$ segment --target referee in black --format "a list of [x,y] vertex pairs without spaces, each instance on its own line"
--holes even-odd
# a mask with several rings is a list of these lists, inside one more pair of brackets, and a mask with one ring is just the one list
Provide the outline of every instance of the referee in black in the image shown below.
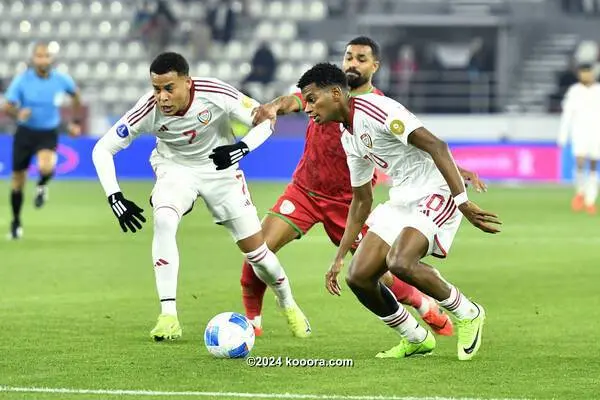
[[[12,219],[9,235],[10,239],[20,239],[23,233],[21,217],[21,210],[23,202],[23,191],[32,157],[37,156],[40,174],[34,204],[36,208],[42,207],[47,199],[47,184],[53,175],[57,159],[56,152],[58,141],[59,126],[61,126],[60,107],[65,94],[73,97],[73,115],[77,115],[81,104],[79,92],[72,78],[52,68],[52,58],[47,44],[39,42],[34,45],[30,67],[13,79],[5,94],[6,102],[3,110],[16,119],[17,127],[13,142],[12,165],[13,170],[10,196],[12,209]],[[80,136],[81,128],[76,118],[67,127],[68,133],[73,136]]]

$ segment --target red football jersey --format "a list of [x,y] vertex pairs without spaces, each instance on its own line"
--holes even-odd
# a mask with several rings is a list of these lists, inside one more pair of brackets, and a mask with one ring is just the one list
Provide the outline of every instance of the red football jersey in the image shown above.
[[[352,190],[350,182],[350,175],[346,160],[346,155],[341,143],[340,123],[332,122],[319,125],[310,119],[307,127],[304,151],[293,175],[292,182],[306,190],[320,196],[350,203],[352,196]],[[300,92],[295,94],[300,100],[304,110],[304,101]],[[372,93],[384,95],[379,89],[373,88]],[[375,176],[372,183],[375,184]]]

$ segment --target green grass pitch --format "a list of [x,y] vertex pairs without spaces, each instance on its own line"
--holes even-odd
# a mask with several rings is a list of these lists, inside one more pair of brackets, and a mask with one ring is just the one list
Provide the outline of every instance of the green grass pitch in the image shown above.
[[[206,321],[222,311],[242,311],[239,275],[242,258],[225,230],[213,224],[201,201],[183,221],[178,234],[181,260],[178,306],[184,335],[180,342],[154,343],[147,336],[159,312],[150,252],[152,229],[150,207],[146,204],[152,182],[123,182],[124,193],[144,207],[150,220],[140,234],[122,234],[97,182],[52,182],[49,202],[43,210],[33,210],[33,186],[28,186],[23,218],[26,237],[20,242],[0,241],[0,399],[168,399],[183,391],[205,392],[188,398],[232,399],[244,393],[264,393],[281,399],[283,393],[317,395],[316,399],[376,396],[396,397],[587,399],[600,398],[599,292],[600,274],[600,218],[572,214],[569,208],[571,189],[556,187],[507,188],[493,185],[487,194],[470,194],[482,207],[498,213],[504,223],[501,235],[488,236],[464,222],[447,260],[429,260],[452,282],[486,307],[488,316],[480,352],[472,362],[457,362],[454,338],[438,338],[438,347],[431,357],[401,360],[377,360],[373,355],[396,344],[399,338],[359,304],[344,283],[341,299],[330,296],[324,288],[324,274],[335,251],[320,227],[281,251],[280,257],[289,275],[298,301],[311,321],[314,335],[307,340],[294,339],[276,310],[273,295],[267,291],[264,316],[265,335],[257,340],[252,355],[296,358],[353,359],[354,367],[338,368],[248,367],[243,360],[215,360],[205,351],[202,336]],[[6,391],[10,387],[165,391],[161,394],[28,393]],[[281,193],[284,184],[250,183],[254,200],[262,215]],[[7,200],[0,203],[1,229],[8,229],[9,215]],[[8,182],[2,181],[0,191],[8,196]],[[377,198],[385,199],[385,188],[377,189]]]

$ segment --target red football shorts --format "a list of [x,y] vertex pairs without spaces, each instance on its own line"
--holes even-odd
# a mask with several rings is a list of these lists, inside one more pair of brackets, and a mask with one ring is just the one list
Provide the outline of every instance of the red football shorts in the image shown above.
[[[287,222],[298,232],[300,237],[308,232],[317,223],[322,223],[327,234],[331,241],[338,247],[340,243],[344,232],[349,209],[349,204],[322,197],[316,194],[307,191],[292,183],[290,183],[270,211],[270,214],[280,217]],[[366,234],[368,227],[364,226],[353,247],[356,248],[362,238]]]

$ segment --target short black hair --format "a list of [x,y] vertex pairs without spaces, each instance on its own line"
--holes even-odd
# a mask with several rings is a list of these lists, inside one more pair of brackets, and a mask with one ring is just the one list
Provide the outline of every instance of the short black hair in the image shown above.
[[187,61],[181,54],[173,52],[166,52],[158,55],[152,62],[150,66],[150,72],[155,74],[162,75],[172,71],[176,72],[180,76],[185,75],[185,76],[189,75],[189,65]]
[[315,84],[317,87],[322,88],[334,85],[340,86],[342,89],[347,90],[348,86],[346,75],[340,68],[333,64],[329,63],[319,63],[314,66],[305,72],[299,80],[296,86],[301,90],[305,87],[311,84]]
[[583,70],[589,70],[593,69],[593,65],[590,63],[582,63],[578,65],[578,70],[582,71]]
[[347,46],[352,45],[361,45],[368,46],[371,48],[373,56],[376,60],[380,60],[380,47],[378,43],[369,37],[365,36],[359,36],[347,42]]

